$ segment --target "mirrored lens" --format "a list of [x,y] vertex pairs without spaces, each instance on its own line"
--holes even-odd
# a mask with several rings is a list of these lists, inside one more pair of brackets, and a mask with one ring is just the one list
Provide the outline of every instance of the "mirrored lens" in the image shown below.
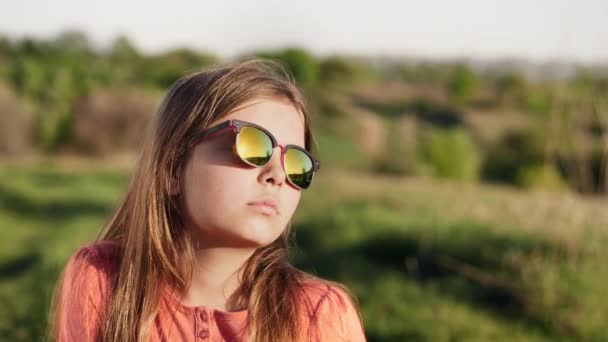
[[305,189],[309,187],[312,181],[313,175],[313,162],[309,156],[302,150],[295,148],[288,148],[285,154],[285,167],[289,180],[300,188]]
[[271,158],[273,149],[272,148],[272,142],[269,136],[259,129],[252,127],[242,127],[237,137],[236,149],[239,156],[244,160],[256,166],[262,166],[268,163]]

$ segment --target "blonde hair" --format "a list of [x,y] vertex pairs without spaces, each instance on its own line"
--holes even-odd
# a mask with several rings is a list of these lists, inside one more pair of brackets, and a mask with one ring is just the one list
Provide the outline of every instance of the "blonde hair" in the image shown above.
[[[164,286],[171,286],[181,295],[189,288],[194,264],[194,240],[182,221],[179,195],[170,196],[172,180],[179,179],[189,154],[187,149],[196,133],[244,102],[259,97],[274,97],[289,101],[305,117],[305,148],[310,151],[314,146],[308,113],[302,95],[288,75],[278,64],[260,60],[250,60],[232,65],[216,67],[187,75],[175,82],[160,106],[143,147],[139,162],[125,195],[97,240],[115,240],[119,242],[121,257],[111,283],[112,292],[100,322],[98,338],[103,341],[146,341],[157,310]],[[290,222],[280,237],[272,243],[256,250],[243,266],[236,298],[239,307],[246,307],[249,313],[247,324],[252,341],[299,341],[305,338],[301,333],[301,294],[305,281],[313,280],[340,287],[356,302],[346,287],[341,284],[321,279],[297,269],[288,262],[287,252],[292,243],[292,231]],[[51,309],[49,336],[54,339],[57,333],[58,304],[62,280],[59,280]]]

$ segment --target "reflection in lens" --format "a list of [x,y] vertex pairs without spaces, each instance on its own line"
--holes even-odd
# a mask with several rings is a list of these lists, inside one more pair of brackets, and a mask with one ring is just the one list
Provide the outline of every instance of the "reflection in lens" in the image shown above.
[[269,136],[259,129],[252,127],[242,127],[238,135],[236,148],[238,153],[241,158],[254,165],[263,166],[271,159],[273,149],[272,148],[272,142]]
[[312,181],[313,173],[313,163],[310,157],[304,152],[296,148],[288,148],[285,154],[285,168],[290,181],[299,187],[305,189],[309,187]]

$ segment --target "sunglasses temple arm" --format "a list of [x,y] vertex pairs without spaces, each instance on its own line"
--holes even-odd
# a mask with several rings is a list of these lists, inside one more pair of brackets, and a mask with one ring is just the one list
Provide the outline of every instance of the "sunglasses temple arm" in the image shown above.
[[219,133],[225,129],[227,128],[231,128],[235,127],[233,126],[231,121],[227,121],[223,123],[205,130],[200,133],[195,137],[193,145],[195,145],[203,140],[211,137]]

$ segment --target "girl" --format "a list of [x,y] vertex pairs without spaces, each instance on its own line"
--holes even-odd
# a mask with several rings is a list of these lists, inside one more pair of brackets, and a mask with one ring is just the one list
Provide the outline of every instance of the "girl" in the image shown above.
[[320,166],[311,153],[313,141],[309,118],[302,96],[285,72],[272,63],[255,60],[186,75],[173,85],[160,107],[144,145],[139,162],[126,194],[97,240],[73,253],[62,274],[52,304],[49,337],[63,341],[363,341],[365,337],[356,300],[343,285],[318,278],[297,269],[287,261],[287,252],[291,236],[290,221],[303,191],[309,187]]

